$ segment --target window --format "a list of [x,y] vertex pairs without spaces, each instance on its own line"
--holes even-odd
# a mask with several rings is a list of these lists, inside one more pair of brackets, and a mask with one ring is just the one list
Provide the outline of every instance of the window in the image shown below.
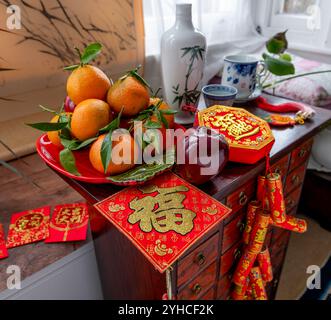
[[304,15],[305,17],[308,13],[310,7],[318,4],[318,0],[285,0],[281,5],[281,13],[286,14]]
[[331,0],[262,0],[255,0],[258,11],[256,18],[257,25],[261,26],[263,36],[269,37],[278,32],[288,29],[287,35],[291,44],[297,47],[304,47],[315,48],[315,50],[323,50],[331,47],[331,43],[327,40],[331,37],[329,32],[331,23]]
[[288,29],[305,31],[312,31],[320,29],[320,4],[318,0],[277,0],[273,1],[271,18],[270,25],[272,27],[282,27],[286,26]]

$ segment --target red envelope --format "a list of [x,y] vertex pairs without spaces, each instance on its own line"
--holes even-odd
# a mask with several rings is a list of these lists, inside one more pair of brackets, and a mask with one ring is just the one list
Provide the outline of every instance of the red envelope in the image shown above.
[[0,224],[0,259],[3,259],[8,257],[8,253],[5,242],[5,238],[3,226],[4,225]]
[[49,228],[49,237],[46,239],[45,243],[61,242],[78,241],[85,240],[87,235],[88,221],[88,209],[86,203],[77,203],[71,204],[59,205],[55,207],[50,223]]
[[155,178],[151,181],[141,186],[127,188],[108,198],[96,204],[95,207],[127,237],[155,267],[162,273],[170,266],[192,246],[221,220],[225,218],[232,210],[174,174],[169,172]]
[[39,241],[46,239],[49,235],[48,226],[49,224],[50,208],[48,205],[47,207],[37,208],[39,209],[30,210],[18,213],[12,215],[11,218],[7,240],[7,248],[10,248],[27,244]]

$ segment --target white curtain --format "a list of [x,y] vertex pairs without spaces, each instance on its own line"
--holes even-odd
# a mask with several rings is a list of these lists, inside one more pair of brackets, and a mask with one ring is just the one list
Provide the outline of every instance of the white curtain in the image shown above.
[[252,15],[252,0],[193,0],[189,1],[169,0],[143,0],[145,31],[146,68],[145,73],[146,78],[155,86],[161,87],[159,67],[160,42],[163,32],[169,29],[175,23],[175,8],[177,3],[192,3],[193,22],[196,28],[200,29],[206,36],[208,49],[206,65],[203,82],[207,82],[212,77],[219,72],[222,66],[223,57],[228,54],[245,53],[252,52],[261,46],[262,40],[255,31]]

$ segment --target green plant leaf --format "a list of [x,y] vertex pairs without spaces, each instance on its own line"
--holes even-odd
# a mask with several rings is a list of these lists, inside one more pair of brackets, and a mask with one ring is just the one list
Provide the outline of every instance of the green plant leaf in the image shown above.
[[164,116],[163,113],[159,112],[160,114],[160,116],[161,120],[167,130],[169,127],[169,125],[167,120]]
[[263,56],[267,69],[273,74],[279,76],[283,76],[288,75],[295,74],[295,69],[294,64],[290,62],[279,58],[275,58],[265,53],[264,52]]
[[292,60],[292,56],[290,54],[286,53],[282,54],[280,56],[281,59],[291,62]]
[[163,114],[169,115],[176,114],[178,111],[177,110],[169,109],[165,110],[158,110]]
[[73,151],[82,149],[82,148],[86,147],[97,139],[97,137],[94,137],[86,140],[82,142],[78,140],[73,139],[73,140],[68,139],[64,138],[61,137],[61,144],[66,148]]
[[83,64],[87,64],[92,60],[96,58],[100,53],[102,48],[102,45],[99,43],[92,43],[85,48],[81,56],[81,63]]
[[101,150],[100,149],[101,159],[105,174],[107,171],[107,169],[111,161],[112,151],[112,135],[113,131],[111,129],[106,135],[102,143]]
[[68,66],[63,68],[63,70],[65,70],[69,71],[77,69],[80,65],[75,64],[75,65]]
[[105,133],[111,131],[113,131],[119,128],[120,125],[121,115],[122,117],[123,107],[120,112],[116,118],[106,126],[100,129],[99,132],[101,133]]
[[93,137],[93,138],[88,139],[82,142],[80,142],[70,150],[79,150],[85,147],[86,147],[92,143],[97,140],[97,137]]
[[121,116],[123,111],[123,107],[117,117],[108,125],[99,131],[102,132],[108,132],[103,141],[102,144],[100,152],[102,162],[104,170],[105,174],[110,163],[111,162],[112,148],[112,135],[113,131],[119,128]]
[[44,111],[50,112],[51,113],[58,114],[58,112],[57,111],[52,109],[48,107],[42,106],[44,105],[39,105],[40,108]]
[[35,129],[46,132],[51,131],[56,131],[60,130],[64,128],[68,125],[68,122],[61,122],[55,123],[45,122],[41,122],[43,123],[25,124]]
[[150,129],[158,129],[162,128],[161,124],[160,123],[149,120],[147,120],[145,124],[144,123],[145,128]]
[[77,169],[76,166],[75,159],[74,155],[71,150],[70,150],[66,148],[62,150],[61,151],[59,155],[60,162],[63,168],[68,172],[77,176],[81,175],[80,174]]
[[70,141],[72,140],[71,134],[69,129],[70,128],[67,127],[63,128],[60,132],[60,136],[61,140],[62,138],[67,140]]
[[167,170],[171,169],[175,162],[176,155],[174,149],[168,150],[166,154],[161,156],[160,160],[152,164],[144,164],[136,167],[126,172],[119,175],[106,177],[107,179],[116,183],[121,183],[125,184],[134,181],[139,182],[143,182],[152,179],[156,175]]
[[64,137],[61,135],[60,134],[61,144],[62,144],[64,148],[71,150],[72,150],[72,147],[74,147],[80,142],[77,140],[71,140],[69,136],[69,138],[65,137]]

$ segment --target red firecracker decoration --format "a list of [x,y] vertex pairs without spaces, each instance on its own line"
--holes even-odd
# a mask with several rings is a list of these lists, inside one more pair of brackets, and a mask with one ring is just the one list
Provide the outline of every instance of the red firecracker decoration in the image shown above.
[[249,280],[251,284],[252,290],[252,295],[255,300],[267,300],[267,296],[264,284],[263,283],[262,276],[261,272],[260,267],[254,267],[251,271],[249,276]]
[[258,254],[257,259],[261,272],[263,281],[266,282],[271,282],[273,279],[273,274],[272,267],[269,250],[270,249],[266,248]]
[[265,285],[273,280],[273,273],[269,250],[264,244],[269,225],[296,232],[302,233],[307,230],[307,224],[305,220],[286,215],[285,203],[281,175],[274,173],[258,177],[257,195],[258,201],[254,201],[249,204],[247,213],[246,226],[243,233],[243,241],[245,246],[243,255],[239,261],[232,278],[234,285],[231,295],[232,300],[266,300],[267,296],[265,288]]

